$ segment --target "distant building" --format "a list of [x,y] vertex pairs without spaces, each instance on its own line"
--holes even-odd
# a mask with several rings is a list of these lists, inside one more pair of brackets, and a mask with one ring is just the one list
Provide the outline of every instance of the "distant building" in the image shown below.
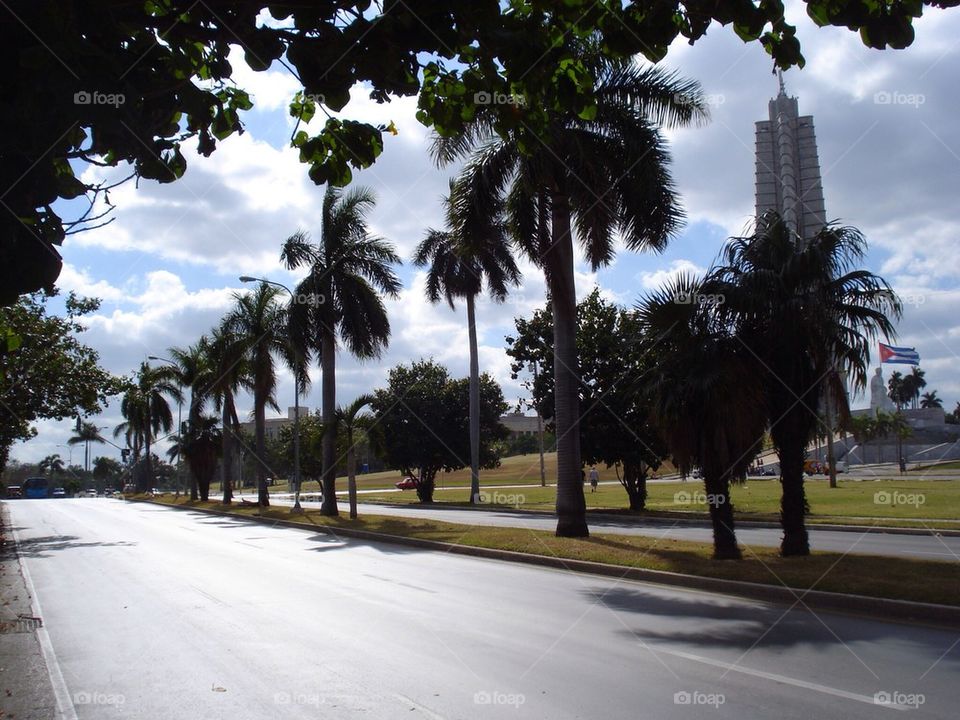
[[[295,407],[288,407],[287,417],[273,418],[267,418],[265,421],[265,436],[267,440],[272,440],[278,437],[281,428],[292,425],[294,421],[295,413]],[[249,422],[241,423],[241,428],[251,435],[255,435],[255,422]],[[302,406],[299,409],[299,415],[302,420],[310,414],[310,408]]]
[[798,238],[808,242],[825,225],[826,217],[817,144],[812,116],[800,116],[797,98],[787,96],[781,73],[778,97],[768,103],[768,120],[756,122],[756,216],[768,210],[776,210],[790,229],[796,232]]
[[538,430],[537,416],[527,416],[519,411],[500,416],[500,421],[510,432],[512,437],[524,435],[536,435]]

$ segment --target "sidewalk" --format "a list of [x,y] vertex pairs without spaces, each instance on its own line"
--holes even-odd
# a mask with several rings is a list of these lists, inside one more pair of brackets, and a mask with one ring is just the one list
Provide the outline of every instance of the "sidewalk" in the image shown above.
[[42,620],[33,617],[31,599],[16,552],[5,502],[0,504],[0,718],[14,718],[18,720],[51,720],[57,716],[56,702],[37,632]]

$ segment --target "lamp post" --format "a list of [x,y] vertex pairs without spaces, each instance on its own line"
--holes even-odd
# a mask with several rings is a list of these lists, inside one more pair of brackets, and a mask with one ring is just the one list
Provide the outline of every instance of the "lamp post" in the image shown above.
[[[294,480],[295,502],[291,512],[295,514],[303,512],[300,502],[300,487],[301,483],[300,470],[300,447],[299,414],[300,379],[299,368],[294,367],[295,393],[294,418]],[[281,288],[289,294],[292,302],[296,295],[285,285],[278,282],[251,276],[240,276],[239,280],[244,283],[255,282],[261,282]]]
[[182,384],[179,379],[179,365],[173,361],[159,356],[149,355],[147,359],[165,363],[178,370],[178,393],[179,397],[178,402],[178,440],[179,446],[177,454],[177,494],[183,486],[183,494],[186,495],[186,490],[182,474],[182,456],[184,445],[182,415]]
[[[543,433],[542,419],[539,411],[539,407],[536,403],[532,403],[536,411],[538,435],[541,486],[546,487],[544,454]],[[538,366],[535,360],[528,365],[528,370],[534,374],[534,386],[531,390],[531,396],[532,396],[538,377]]]

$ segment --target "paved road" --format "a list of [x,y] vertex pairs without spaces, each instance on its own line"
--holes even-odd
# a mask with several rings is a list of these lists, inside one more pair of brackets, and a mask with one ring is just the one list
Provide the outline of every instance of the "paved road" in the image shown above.
[[[956,632],[802,611],[711,594],[352,540],[145,505],[92,500],[12,501],[10,508],[59,670],[67,718],[229,718],[233,720],[276,718],[540,718],[561,720],[571,718],[877,718],[915,707],[917,718],[956,718],[960,648]],[[876,693],[888,693],[900,706],[877,705]]]
[[[960,537],[942,537],[938,535],[905,535],[886,533],[865,528],[863,532],[850,532],[810,529],[811,546],[817,550],[898,557],[914,557],[920,559],[960,562]],[[556,526],[555,517],[548,513],[495,511],[404,505],[361,504],[357,508],[362,513],[424,518],[475,525],[531,528],[552,531]],[[591,514],[589,522],[592,532],[618,534],[637,535],[703,542],[712,542],[712,532],[708,525],[681,524],[670,521],[644,520],[641,526],[635,518],[606,516]],[[778,547],[782,536],[780,529],[739,526],[736,531],[741,546]],[[273,498],[273,503],[282,504],[289,502],[281,498]],[[305,502],[306,507],[319,507],[319,503]],[[348,506],[343,500],[340,505],[345,511]]]

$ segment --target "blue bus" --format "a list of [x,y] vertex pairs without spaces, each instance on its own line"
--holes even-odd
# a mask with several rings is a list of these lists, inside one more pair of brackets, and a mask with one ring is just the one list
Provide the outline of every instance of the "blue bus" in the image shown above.
[[49,483],[47,478],[33,477],[25,480],[22,486],[23,498],[48,498],[50,491]]

